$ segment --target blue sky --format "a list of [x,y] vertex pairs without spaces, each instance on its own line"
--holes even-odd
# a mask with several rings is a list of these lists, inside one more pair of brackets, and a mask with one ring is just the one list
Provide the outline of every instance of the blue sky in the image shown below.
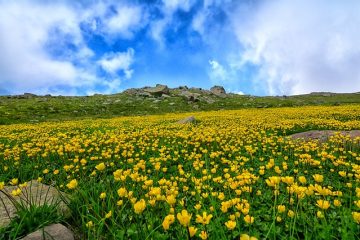
[[141,0],[65,1],[30,0],[8,1],[0,0],[0,94],[20,94],[24,92],[30,92],[38,94],[89,95],[96,93],[116,93],[132,87],[150,86],[160,83],[175,87],[182,85],[206,88],[216,85],[222,85],[230,92],[260,95],[300,94],[315,91],[350,92],[360,91],[360,33],[357,28],[360,24],[360,2],[355,0],[342,1],[330,0],[272,0]]

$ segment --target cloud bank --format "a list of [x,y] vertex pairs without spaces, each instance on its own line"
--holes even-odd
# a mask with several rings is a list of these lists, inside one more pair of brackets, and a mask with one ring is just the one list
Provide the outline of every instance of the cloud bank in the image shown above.
[[201,1],[189,0],[137,1],[43,1],[39,0],[7,1],[0,1],[0,94],[19,94],[25,92],[44,94],[80,95],[95,93],[112,93],[121,91],[125,88],[159,83],[184,85],[183,84],[207,88],[214,84],[223,84],[228,91],[264,95],[300,94],[316,91],[349,92],[360,91],[360,33],[357,28],[360,24],[360,2],[355,0],[342,1],[330,0],[295,0],[291,1],[281,0],[268,1],[262,0],[205,0]]
[[244,12],[244,6],[240,6],[232,15],[232,22],[237,39],[244,49],[240,57],[240,67],[250,63],[258,66],[259,70],[253,80],[259,85],[263,86],[269,94],[297,94],[318,91],[353,92],[360,90],[360,48],[360,33],[357,28],[360,24],[360,1],[348,1],[320,0],[316,1],[304,0],[287,1],[283,0],[275,1],[264,1],[254,9],[248,10],[245,17],[236,15],[237,12]]

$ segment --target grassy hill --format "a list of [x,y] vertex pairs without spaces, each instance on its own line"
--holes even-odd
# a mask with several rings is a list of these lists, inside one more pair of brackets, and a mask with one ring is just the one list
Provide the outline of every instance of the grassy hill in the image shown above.
[[71,119],[90,118],[105,118],[117,116],[142,115],[157,114],[177,112],[187,112],[213,110],[237,109],[246,108],[259,108],[282,107],[313,105],[329,105],[360,104],[360,93],[346,93],[342,94],[328,93],[313,93],[304,95],[288,96],[277,96],[257,97],[257,96],[217,93],[199,88],[191,88],[183,87],[168,89],[164,92],[156,92],[156,88],[145,87],[140,89],[130,89],[118,94],[106,95],[97,94],[92,96],[39,96],[27,93],[22,95],[8,96],[0,96],[0,124],[23,123],[29,123],[45,121],[55,121]]

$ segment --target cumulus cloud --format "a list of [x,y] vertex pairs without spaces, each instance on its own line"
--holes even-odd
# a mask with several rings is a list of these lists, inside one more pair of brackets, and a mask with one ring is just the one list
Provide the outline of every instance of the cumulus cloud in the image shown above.
[[263,2],[250,10],[241,6],[235,11],[231,13],[232,24],[237,38],[244,50],[240,62],[240,66],[250,63],[260,67],[254,81],[263,86],[269,94],[297,94],[315,91],[352,92],[360,90],[360,48],[360,33],[358,29],[360,22],[360,2],[352,0],[346,1],[321,0],[317,1],[305,0],[297,0],[291,1],[281,0]]
[[211,79],[216,82],[223,82],[227,80],[228,80],[228,74],[224,67],[217,61],[215,60],[209,60],[209,63],[211,67],[211,71],[209,73],[210,79]]
[[124,37],[131,38],[133,35],[133,31],[141,28],[145,24],[146,13],[141,6],[121,5],[115,7],[115,14],[104,20],[104,31],[109,34],[114,35],[120,35]]
[[107,72],[112,75],[116,75],[118,71],[122,71],[127,79],[130,79],[132,75],[133,71],[130,67],[133,62],[134,58],[134,51],[131,47],[125,52],[107,53],[106,55],[101,58],[98,62],[101,67]]
[[17,94],[28,91],[40,94],[49,93],[59,93],[80,94],[76,89],[80,89],[82,93],[92,91],[99,86],[111,89],[118,85],[120,76],[114,74],[118,70],[122,70],[126,78],[131,78],[132,72],[129,66],[132,62],[133,50],[131,49],[124,53],[109,54],[103,63],[104,70],[114,73],[107,77],[98,75],[97,65],[92,64],[95,53],[87,45],[83,37],[82,24],[91,22],[93,30],[116,33],[125,37],[130,37],[132,29],[140,21],[138,17],[140,9],[123,6],[117,8],[116,14],[110,15],[106,26],[97,26],[97,19],[103,20],[110,3],[101,2],[84,9],[66,2],[55,2],[51,3],[38,1],[0,1],[0,90],[4,93]]

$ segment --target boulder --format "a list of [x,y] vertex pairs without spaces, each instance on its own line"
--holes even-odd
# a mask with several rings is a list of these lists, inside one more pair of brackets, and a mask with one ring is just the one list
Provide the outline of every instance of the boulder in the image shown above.
[[157,84],[156,87],[153,87],[145,88],[144,91],[149,93],[153,95],[160,96],[163,94],[170,94],[168,86],[166,85]]
[[188,117],[178,121],[177,123],[181,124],[192,123],[196,122],[196,120],[194,116],[189,116],[191,117]]
[[49,205],[54,204],[58,206],[59,213],[68,218],[71,214],[70,210],[64,201],[68,197],[66,197],[65,193],[59,191],[55,188],[41,183],[35,180],[33,180],[28,182],[26,187],[21,188],[22,191],[20,195],[16,197],[12,197],[11,192],[19,187],[17,186],[5,186],[3,190],[0,193],[0,197],[3,202],[0,201],[0,228],[7,226],[10,222],[12,218],[16,216],[16,208],[13,203],[9,197],[11,197],[16,201],[29,206],[29,203],[41,206],[45,203]]
[[198,93],[194,93],[187,91],[183,91],[178,95],[185,97],[185,99],[192,102],[196,102],[200,101],[200,96],[202,95]]
[[360,130],[343,131],[325,130],[311,130],[313,131],[308,131],[294,134],[290,135],[290,138],[296,140],[296,139],[311,140],[317,140],[320,142],[325,142],[332,136],[336,135],[336,133],[340,133],[342,135],[349,136],[351,140],[352,139],[359,138],[360,140]]
[[215,95],[222,97],[225,97],[226,96],[226,92],[224,88],[221,86],[213,86],[210,90],[210,92],[214,94]]
[[48,226],[47,226],[34,232],[29,234],[23,238],[19,239],[22,240],[74,240],[74,236],[73,232],[61,224],[53,224]]

